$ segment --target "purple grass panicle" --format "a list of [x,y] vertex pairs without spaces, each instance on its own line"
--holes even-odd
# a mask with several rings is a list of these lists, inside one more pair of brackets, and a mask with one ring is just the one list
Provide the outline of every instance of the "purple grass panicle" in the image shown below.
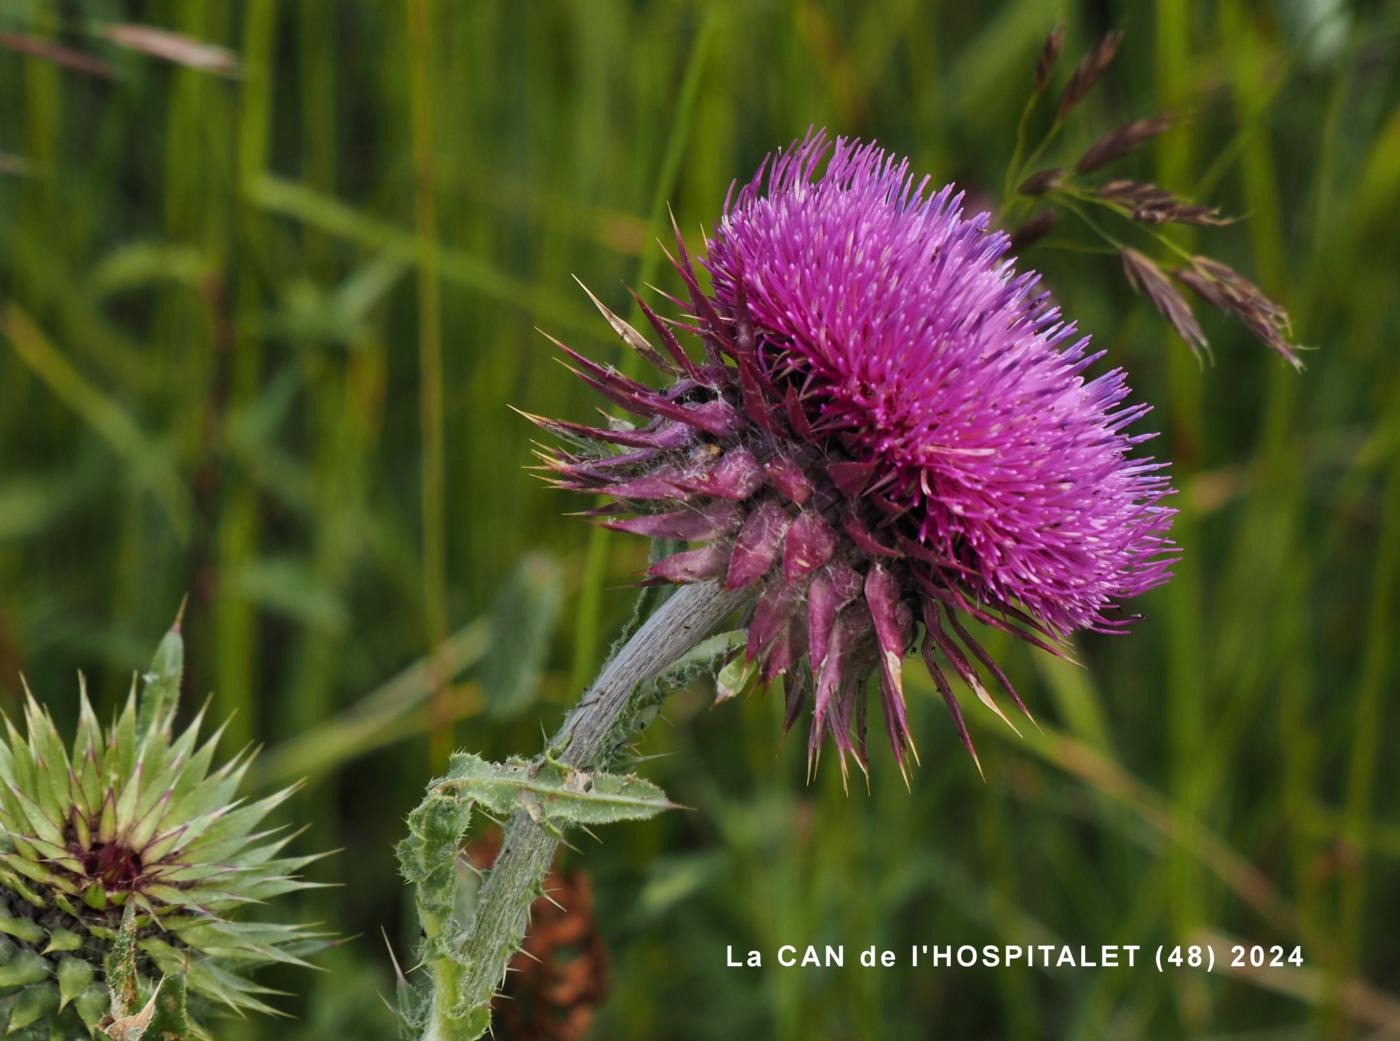
[[[1115,613],[1119,603],[1167,581],[1174,557],[1166,464],[1133,453],[1151,435],[1126,432],[1149,408],[1130,403],[1123,371],[1086,375],[1098,357],[1038,288],[1035,272],[1017,273],[1005,233],[991,229],[988,214],[965,216],[953,185],[931,192],[904,161],[874,146],[814,132],[764,163],[755,178],[730,196],[699,261],[714,287],[708,294],[678,232],[675,265],[689,293],[678,318],[663,318],[639,299],[660,348],[599,304],[612,327],[670,380],[657,390],[562,347],[585,382],[638,420],[599,428],[530,416],[570,444],[545,456],[557,486],[612,497],[598,518],[609,527],[688,544],[651,567],[652,579],[681,583],[710,580],[753,591],[745,652],[765,685],[782,676],[789,728],[810,705],[809,759],[814,763],[826,736],[866,770],[867,690],[876,677],[886,731],[902,772],[916,756],[906,716],[901,661],[917,647],[969,750],[973,751],[948,675],[955,675],[1000,716],[982,669],[1026,711],[1002,670],[964,625],[971,618],[1057,653],[1074,630],[1119,631],[1130,620]],[[697,337],[704,360],[690,357],[676,334]]]

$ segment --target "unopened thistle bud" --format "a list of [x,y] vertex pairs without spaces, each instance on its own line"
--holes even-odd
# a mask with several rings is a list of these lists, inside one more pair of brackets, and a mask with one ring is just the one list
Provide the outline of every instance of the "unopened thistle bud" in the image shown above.
[[196,1020],[210,1010],[273,1011],[262,999],[273,992],[248,978],[249,970],[268,963],[295,964],[322,941],[308,929],[235,916],[250,905],[311,885],[296,876],[314,857],[282,857],[291,835],[257,829],[290,789],[247,804],[236,795],[252,757],[246,753],[211,771],[219,734],[199,742],[203,712],[178,735],[173,731],[183,653],[178,624],[163,640],[139,696],[135,679],[126,706],[110,727],[102,728],[82,686],[76,739],[67,747],[46,710],[27,692],[25,737],[6,718],[0,744],[0,964],[0,1023],[7,1037],[48,1041],[90,1036],[155,1037],[180,1041],[207,1036]]

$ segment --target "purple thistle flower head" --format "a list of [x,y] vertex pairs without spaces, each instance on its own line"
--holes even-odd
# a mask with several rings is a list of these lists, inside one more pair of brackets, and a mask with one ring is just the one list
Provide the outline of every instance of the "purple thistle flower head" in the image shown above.
[[[1130,404],[1122,370],[1086,377],[1098,355],[1036,288],[1038,275],[1015,272],[1007,236],[990,228],[988,214],[966,217],[952,185],[932,193],[901,161],[877,147],[814,133],[764,163],[756,177],[729,198],[701,259],[714,289],[706,294],[678,233],[676,266],[688,290],[684,318],[668,321],[638,301],[661,341],[664,355],[604,307],[603,312],[620,336],[672,379],[658,391],[571,352],[583,379],[643,422],[599,429],[531,417],[575,444],[548,459],[560,486],[612,496],[603,519],[611,527],[691,544],[651,567],[653,577],[682,583],[711,579],[755,591],[745,653],[766,683],[783,676],[790,725],[812,704],[809,755],[814,761],[826,734],[864,768],[867,682],[877,676],[886,728],[901,769],[914,751],[905,712],[900,663],[918,646],[970,752],[972,748],[947,672],[957,675],[1000,716],[977,667],[985,668],[1026,711],[1004,674],[963,624],[970,617],[1051,650],[1074,629],[1120,630],[1117,604],[1166,581],[1173,558],[1165,465],[1130,454],[1145,435],[1125,432],[1148,408]],[[678,342],[674,327],[699,337],[706,360],[694,361]]]

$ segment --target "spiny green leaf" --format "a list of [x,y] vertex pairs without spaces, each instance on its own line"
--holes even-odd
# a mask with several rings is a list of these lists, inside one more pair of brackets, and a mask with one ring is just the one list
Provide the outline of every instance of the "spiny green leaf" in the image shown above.
[[164,816],[169,796],[168,790],[159,791],[159,797],[143,810],[139,803],[136,809],[134,822],[129,826],[126,842],[131,848],[145,849],[155,834]]
[[146,1041],[187,1041],[190,1037],[190,1027],[187,1009],[186,979],[183,973],[165,976],[160,982],[154,996],[154,1012],[142,1037]]
[[177,790],[167,812],[171,819],[192,822],[209,814],[224,810],[240,786],[253,758],[253,750],[249,748],[241,752],[208,778],[183,793]]
[[439,787],[461,792],[503,817],[521,809],[556,822],[590,824],[646,819],[674,806],[657,786],[639,777],[586,772],[552,763],[532,764],[521,762],[494,764],[473,755],[461,753],[452,757],[448,774],[436,783]]
[[110,1005],[110,997],[106,988],[102,984],[94,982],[84,989],[74,1002],[74,1006],[84,1024],[92,1031],[108,1012]]
[[135,812],[141,791],[144,768],[144,763],[138,759],[130,775],[122,779],[123,783],[116,804],[115,811],[117,835],[125,839],[125,833],[135,818]]
[[34,846],[29,842],[26,836],[35,830],[27,812],[18,794],[21,789],[16,785],[0,785],[0,807],[5,819],[5,829],[8,839],[18,852],[28,859],[37,860],[41,858]]
[[136,763],[137,735],[137,703],[136,699],[137,681],[133,675],[131,689],[124,707],[111,730],[108,741],[108,754],[111,758],[110,764],[104,763],[106,777],[127,778],[132,772]]
[[46,933],[44,929],[32,919],[22,916],[14,916],[0,912],[0,931],[7,935],[12,936],[29,944],[34,945],[45,939]]
[[60,927],[50,930],[48,944],[41,953],[45,954],[66,952],[78,949],[82,944],[82,937],[70,930]]
[[47,1017],[52,1016],[59,1006],[59,993],[57,988],[51,984],[27,986],[20,994],[11,1010],[7,1033],[15,1033],[24,1029]]
[[67,750],[49,714],[40,707],[26,683],[24,687],[26,698],[26,718],[29,740],[35,762],[38,782],[35,791],[36,800],[50,819],[61,820],[71,800],[68,784],[69,764]]
[[137,725],[145,743],[157,735],[168,737],[177,710],[183,669],[184,651],[181,627],[185,606],[182,602],[174,622],[159,644],[146,674],[139,704]]
[[[46,907],[45,899],[23,882],[18,875],[11,871],[9,866],[0,867],[0,883],[32,905],[38,908]],[[7,853],[0,855],[0,859],[9,865],[11,857],[17,862],[31,863],[20,857]]]
[[518,761],[498,765],[466,753],[452,756],[447,775],[432,782],[422,803],[408,816],[409,835],[396,848],[403,876],[412,883],[424,939],[419,954],[432,990],[421,1000],[401,1001],[401,1013],[404,1023],[426,1023],[423,1035],[450,1041],[473,1041],[490,1029],[490,1001],[462,996],[461,989],[473,967],[457,941],[463,927],[458,911],[462,886],[476,884],[476,879],[463,877],[457,869],[459,848],[476,804],[501,817],[523,809],[545,827],[647,818],[672,806],[658,787],[637,777],[579,771],[549,759],[532,764]]
[[85,757],[89,750],[100,752],[104,744],[101,726],[92,707],[87,688],[86,676],[79,672],[79,717],[73,744],[72,762],[76,763]]
[[96,838],[103,843],[110,843],[114,841],[117,835],[118,822],[116,793],[109,788],[103,800],[101,813],[98,823]]
[[0,786],[6,787],[16,783],[14,772],[14,758],[7,743],[0,740]]
[[60,1001],[59,1007],[63,1008],[80,996],[94,980],[96,971],[92,964],[84,959],[72,957],[63,957],[58,964],[57,975],[59,987]]
[[[63,880],[44,861],[26,856],[6,853],[0,856],[7,867],[41,886],[49,887],[62,886]],[[16,837],[11,835],[12,840]]]
[[[165,829],[167,821],[178,820],[171,812],[181,801],[181,780],[189,775],[191,764],[189,756],[197,741],[204,709],[196,718],[167,749],[160,757],[161,765],[157,768],[153,758],[146,763],[150,768],[159,770],[144,787],[134,812],[137,837],[132,839],[132,845],[143,845],[154,835]],[[202,779],[207,768],[207,764],[195,767],[194,783]],[[160,745],[150,745],[148,749],[153,751]]]
[[80,673],[80,703],[78,728],[74,743],[74,749],[70,764],[73,774],[70,784],[74,791],[75,804],[89,815],[96,814],[102,796],[101,775],[102,758],[105,754],[105,742],[98,722],[88,697],[85,681]]
[[188,958],[184,952],[157,938],[151,937],[140,942],[140,949],[151,957],[161,971],[167,975],[186,973],[187,986],[212,999],[223,1003],[234,1011],[255,1011],[271,1015],[278,1015],[276,1009],[261,1000],[261,996],[275,996],[282,992],[257,984],[219,967],[206,958]]
[[64,848],[62,831],[59,822],[49,815],[22,789],[12,787],[11,792],[29,822],[30,831],[27,837],[33,840],[41,840],[60,849]]
[[50,978],[51,969],[47,961],[32,950],[21,950],[17,955],[4,965],[0,965],[0,987],[28,986]]
[[7,714],[0,713],[6,729],[6,744],[13,754],[11,763],[13,772],[12,785],[23,790],[32,790],[36,782],[35,768],[31,751],[9,718]]
[[240,846],[245,843],[249,834],[266,816],[299,790],[300,785],[293,785],[248,806],[239,807],[210,820],[209,824],[185,845],[186,855],[212,861],[223,859],[218,851],[221,843],[236,841]]
[[[199,788],[208,780],[208,772],[218,745],[229,724],[226,720],[199,748],[194,754],[185,770],[181,771],[173,790],[174,801],[172,806],[177,808],[177,812],[184,812],[180,800]],[[202,712],[191,725],[192,730],[202,720]]]

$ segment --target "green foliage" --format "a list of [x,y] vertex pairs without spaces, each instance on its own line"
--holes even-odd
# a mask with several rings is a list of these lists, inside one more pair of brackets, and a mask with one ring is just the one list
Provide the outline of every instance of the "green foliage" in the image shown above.
[[538,823],[555,825],[600,824],[647,819],[673,806],[654,784],[638,777],[586,772],[549,761],[534,763],[518,760],[496,765],[464,752],[454,755],[447,775],[436,782],[436,795],[448,794],[481,805],[487,814],[502,817],[523,809]]
[[189,1020],[187,1006],[186,981],[183,975],[177,973],[163,977],[153,997],[154,1005],[152,1018],[141,1037],[147,1041],[184,1041],[191,1037],[191,1026]]
[[488,715],[494,720],[506,720],[516,716],[531,705],[554,632],[562,593],[558,564],[545,555],[534,554],[522,561],[502,585],[491,610],[492,644],[481,666],[481,679]]
[[[489,816],[507,817],[523,810],[540,826],[560,835],[566,827],[647,819],[673,806],[658,787],[642,778],[576,770],[549,759],[494,764],[466,752],[451,757],[448,772],[430,783],[425,800],[408,816],[408,836],[396,846],[401,874],[414,888],[415,904],[423,935],[417,958],[426,979],[417,988],[406,983],[401,989],[399,1011],[406,1037],[428,1041],[474,1041],[488,1031],[491,1021],[489,997],[477,998],[467,991],[467,978],[474,968],[463,942],[477,924],[464,916],[463,886],[476,884],[464,879],[459,855],[476,807]],[[494,975],[510,956],[491,962],[489,972]]]

